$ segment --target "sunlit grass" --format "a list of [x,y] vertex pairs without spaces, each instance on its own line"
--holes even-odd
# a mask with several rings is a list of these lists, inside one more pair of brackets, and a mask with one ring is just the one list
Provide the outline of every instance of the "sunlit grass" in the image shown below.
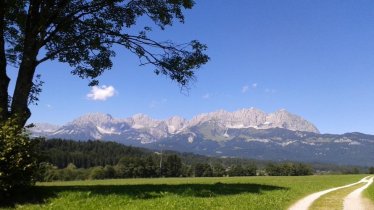
[[373,183],[363,192],[364,196],[365,196],[371,200],[373,204],[374,202],[374,183]]
[[364,177],[364,175],[331,175],[325,176],[285,177],[247,177],[203,178],[170,178],[148,179],[128,179],[106,180],[38,183],[34,190],[26,196],[29,198],[15,202],[15,208],[34,209],[205,209],[285,209],[295,201],[300,198],[310,193],[355,182]]

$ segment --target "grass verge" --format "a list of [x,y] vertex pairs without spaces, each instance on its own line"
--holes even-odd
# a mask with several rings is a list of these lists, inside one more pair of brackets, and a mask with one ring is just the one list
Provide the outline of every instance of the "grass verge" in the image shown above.
[[369,199],[370,202],[371,200],[371,205],[374,206],[374,183],[372,183],[363,193],[365,197]]

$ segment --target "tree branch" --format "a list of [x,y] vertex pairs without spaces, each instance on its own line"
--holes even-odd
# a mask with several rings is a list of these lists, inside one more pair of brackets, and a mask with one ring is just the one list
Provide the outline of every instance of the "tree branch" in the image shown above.
[[[100,11],[102,8],[102,4],[105,4],[105,1],[101,2],[96,3],[98,4],[88,5],[84,6],[66,15],[60,22],[55,24],[54,30],[50,31],[47,31],[48,36],[42,41],[41,46],[41,47],[44,46],[53,39],[54,36],[59,32],[61,28],[78,20],[84,16],[87,15],[91,14],[94,12]],[[82,12],[89,9],[92,7],[97,9],[87,12]],[[51,24],[50,22],[49,25]],[[53,28],[52,26],[51,29]]]

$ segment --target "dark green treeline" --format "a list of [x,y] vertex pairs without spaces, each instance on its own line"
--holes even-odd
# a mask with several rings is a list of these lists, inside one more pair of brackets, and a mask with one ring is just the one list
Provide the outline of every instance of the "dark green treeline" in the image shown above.
[[[155,151],[127,146],[113,142],[93,141],[77,141],[56,139],[48,140],[39,140],[39,146],[42,162],[40,165],[39,181],[69,180],[99,179],[122,178],[137,178],[160,177],[203,177],[244,176],[269,175],[309,175],[313,173],[312,169],[309,165],[298,163],[271,164],[259,161],[231,158],[217,158],[209,157],[187,153],[179,153],[171,151]],[[273,169],[279,166],[276,170]]]

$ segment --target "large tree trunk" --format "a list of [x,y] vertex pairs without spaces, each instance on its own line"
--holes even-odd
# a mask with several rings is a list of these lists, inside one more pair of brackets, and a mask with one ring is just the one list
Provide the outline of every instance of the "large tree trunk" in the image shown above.
[[30,109],[28,107],[29,97],[30,93],[33,83],[33,79],[36,67],[35,63],[36,57],[35,53],[31,53],[28,55],[24,55],[23,61],[19,69],[17,80],[12,100],[11,109],[11,116],[17,118],[17,124],[22,127],[24,126],[31,115]]
[[31,115],[30,109],[28,107],[29,97],[33,84],[33,80],[37,63],[37,57],[40,47],[40,41],[38,35],[38,30],[40,14],[39,7],[40,9],[40,1],[36,0],[30,1],[30,2],[25,29],[24,46],[22,58],[18,73],[16,84],[12,99],[11,110],[10,116],[16,119],[19,126],[23,127]]
[[6,6],[4,0],[0,0],[0,122],[1,122],[5,121],[8,117],[9,116],[8,109],[9,109],[8,105],[8,88],[10,80],[8,76],[7,77],[6,69],[7,63],[6,65],[5,46],[4,36],[5,22],[5,10]]

